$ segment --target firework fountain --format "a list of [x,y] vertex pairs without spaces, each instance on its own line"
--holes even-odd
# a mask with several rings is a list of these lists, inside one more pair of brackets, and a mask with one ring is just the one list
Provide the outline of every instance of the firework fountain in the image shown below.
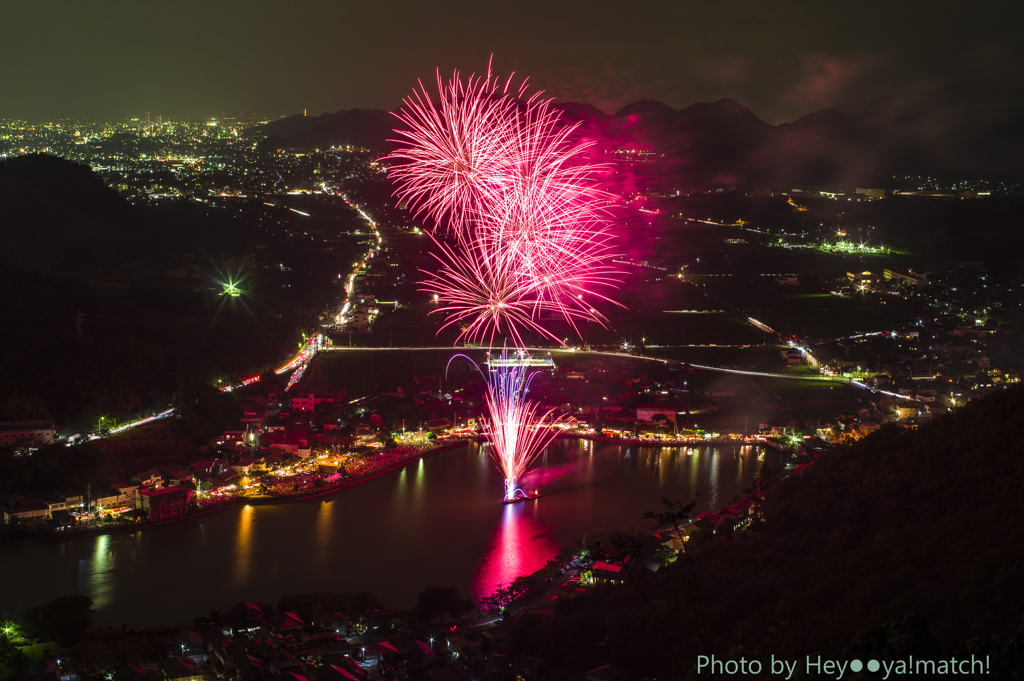
[[563,345],[562,340],[538,322],[541,313],[556,313],[578,331],[580,323],[605,321],[593,304],[599,300],[614,302],[594,290],[617,282],[611,266],[610,236],[605,227],[608,196],[595,186],[597,167],[580,161],[586,145],[573,145],[570,139],[575,126],[562,125],[550,99],[526,95],[526,85],[512,88],[512,78],[500,82],[488,71],[487,76],[462,79],[456,71],[447,83],[437,74],[437,103],[422,83],[396,115],[405,128],[397,130],[399,148],[387,158],[397,194],[414,212],[436,225],[430,233],[440,267],[421,286],[443,304],[437,311],[446,317],[443,327],[459,326],[461,339],[493,345],[497,337],[507,337],[515,346],[514,352],[503,351],[499,362],[488,362],[486,407],[488,414],[482,425],[492,444],[492,453],[505,477],[505,502],[523,497],[516,484],[536,456],[554,437],[558,419],[526,397],[535,372],[528,371],[523,333],[531,332]]

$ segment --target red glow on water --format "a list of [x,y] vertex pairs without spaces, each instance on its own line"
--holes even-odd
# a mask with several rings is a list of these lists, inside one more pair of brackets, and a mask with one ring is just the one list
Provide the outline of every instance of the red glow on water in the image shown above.
[[489,595],[499,588],[510,585],[519,577],[531,574],[542,568],[557,555],[558,544],[549,534],[550,529],[537,519],[538,501],[527,501],[519,503],[505,505],[501,521],[495,529],[489,546],[478,565],[473,586],[474,594],[478,600]]

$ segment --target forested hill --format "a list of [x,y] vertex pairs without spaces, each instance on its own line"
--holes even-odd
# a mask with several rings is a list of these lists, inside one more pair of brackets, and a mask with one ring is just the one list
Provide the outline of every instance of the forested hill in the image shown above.
[[890,427],[846,450],[837,450],[807,472],[803,478],[781,486],[768,509],[761,560],[772,563],[765,574],[776,597],[766,599],[747,621],[789,621],[794,624],[785,646],[795,653],[804,647],[834,651],[850,641],[855,632],[915,613],[922,615],[943,650],[951,650],[978,635],[1004,635],[1019,628],[1024,616],[1024,411],[1024,388],[1017,388],[967,406],[915,432]]
[[[193,385],[260,372],[295,348],[299,325],[278,313],[301,306],[282,296],[279,272],[260,257],[251,226],[195,201],[176,202],[173,208],[137,208],[104,184],[91,168],[54,156],[33,153],[0,162],[0,311],[4,333],[0,334],[0,422],[52,418],[63,435],[91,432],[101,416],[121,422],[153,410],[161,411]],[[220,280],[231,275],[245,282],[246,296],[225,298]]]
[[[721,657],[769,659],[772,654],[793,659],[819,653],[842,659],[892,659],[909,654],[934,659],[955,654],[991,654],[991,678],[1015,678],[1024,671],[1024,523],[1024,388],[1013,388],[971,404],[913,432],[890,426],[854,445],[829,452],[803,475],[784,480],[767,499],[764,523],[752,530],[737,532],[731,540],[697,542],[692,551],[706,631],[704,651]],[[671,646],[635,587],[629,584],[560,603],[554,619],[531,616],[512,632],[521,652],[576,665],[611,662],[650,673],[672,672]],[[655,574],[633,567],[634,581],[652,601],[675,645],[678,661],[688,669],[699,654],[693,581],[685,560],[681,559]]]

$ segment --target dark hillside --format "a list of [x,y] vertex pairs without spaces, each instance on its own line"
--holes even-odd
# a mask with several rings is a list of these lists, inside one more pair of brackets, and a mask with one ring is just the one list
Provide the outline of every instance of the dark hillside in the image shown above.
[[0,259],[21,264],[44,267],[68,258],[88,260],[94,265],[107,262],[120,253],[130,251],[140,237],[141,228],[150,221],[107,186],[87,167],[51,155],[33,154],[5,160],[0,166],[0,237],[6,246],[0,252]]
[[394,137],[393,131],[398,121],[388,112],[377,109],[354,109],[339,112],[318,126],[301,132],[285,134],[281,132],[272,134],[260,143],[261,148],[271,150],[279,148],[303,148],[308,149],[350,145],[356,147],[372,149],[386,149],[389,145],[387,140]]
[[278,135],[287,137],[304,133],[326,124],[347,112],[345,109],[334,113],[325,112],[319,116],[306,116],[298,114],[269,122],[252,130],[252,134],[268,136]]
[[[850,447],[830,451],[802,476],[783,481],[767,499],[763,524],[726,540],[699,541],[691,552],[698,577],[708,643],[704,650],[725,658],[769,659],[772,654],[794,659],[810,654],[887,659],[907,653],[936,659],[973,652],[993,655],[992,678],[1011,678],[1010,668],[1024,672],[1024,657],[1012,641],[1021,632],[1024,573],[1024,388],[1015,388],[967,406],[911,433],[890,427]],[[561,603],[554,618],[533,617],[515,632],[519,650],[581,666],[606,662],[635,667],[640,651],[649,652],[643,673],[670,672],[673,664],[663,635],[634,586],[626,584]],[[691,574],[681,558],[653,575],[641,567],[632,568],[634,579],[653,602],[676,645],[679,661],[689,668],[698,653]]]
[[[196,204],[182,202],[182,211],[139,210],[107,186],[88,167],[49,155],[28,155],[0,162],[0,287],[0,307],[5,333],[0,336],[0,420],[54,418],[65,434],[95,429],[99,416],[122,421],[152,409],[163,408],[193,380],[223,379],[264,369],[294,348],[295,324],[274,315],[288,303],[272,296],[281,290],[265,263],[258,263],[242,228],[209,210],[187,212]],[[222,295],[222,271],[245,277],[246,296],[229,299]]]

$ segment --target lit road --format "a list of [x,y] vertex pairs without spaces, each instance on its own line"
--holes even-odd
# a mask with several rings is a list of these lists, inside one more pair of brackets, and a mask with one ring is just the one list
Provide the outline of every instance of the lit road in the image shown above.
[[[335,318],[333,324],[324,325],[320,328],[325,329],[337,324],[343,324],[352,305],[351,301],[354,293],[357,277],[361,271],[365,269],[383,245],[383,237],[375,221],[358,205],[353,203],[346,194],[335,192],[369,224],[376,239],[376,244],[371,247],[363,258],[354,264],[354,268],[348,278],[345,287],[346,297],[341,306],[340,312]],[[324,335],[318,332],[307,338],[297,354],[276,370],[276,374],[291,372],[285,392],[289,391],[302,377],[303,373],[317,352],[323,350]],[[259,376],[251,376],[236,384],[220,387],[221,392],[230,392],[259,381]],[[308,214],[290,207],[293,212],[308,216]]]
[[124,432],[130,429],[169,417],[176,412],[176,407],[172,407],[152,416],[125,423],[115,427],[110,428],[106,433],[95,433],[90,435],[85,439],[92,440],[99,439]]
[[[840,377],[813,375],[797,375],[734,369],[696,364],[682,360],[634,355],[624,352],[565,349],[534,347],[525,349],[532,353],[552,353],[602,356],[679,365],[687,365],[697,369],[733,374],[791,380],[808,380],[834,383],[848,380]],[[370,351],[393,352],[428,351],[491,351],[500,352],[503,348],[499,346],[480,347],[436,346],[422,347],[418,346],[400,347],[364,347],[330,346],[319,349],[321,352],[349,352]],[[719,345],[713,347],[746,347],[744,346],[725,346]]]

